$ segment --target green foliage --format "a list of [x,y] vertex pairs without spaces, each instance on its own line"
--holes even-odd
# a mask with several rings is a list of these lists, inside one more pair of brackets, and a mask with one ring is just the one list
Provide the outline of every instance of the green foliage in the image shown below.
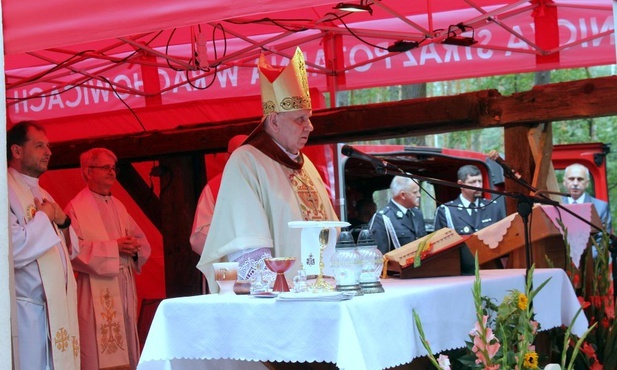
[[[531,90],[535,84],[536,73],[519,74],[494,76],[478,78],[427,83],[425,89],[415,89],[423,93],[414,97],[431,97],[455,95],[470,92],[494,89],[504,96]],[[490,129],[450,132],[421,137],[398,138],[387,140],[381,140],[372,144],[392,144],[421,145],[486,152],[493,150],[504,153],[503,130],[499,128]],[[614,143],[617,136],[617,119],[613,117],[596,117],[598,118],[552,122],[553,144],[565,144],[591,142]],[[406,94],[404,85],[378,88],[339,93],[338,100],[340,106],[369,104],[392,101],[413,97]],[[550,71],[550,83],[556,83],[615,75],[615,65]],[[617,199],[617,147],[615,144],[607,157],[607,167],[609,190],[609,199]],[[617,219],[617,202],[609,202],[613,221]]]

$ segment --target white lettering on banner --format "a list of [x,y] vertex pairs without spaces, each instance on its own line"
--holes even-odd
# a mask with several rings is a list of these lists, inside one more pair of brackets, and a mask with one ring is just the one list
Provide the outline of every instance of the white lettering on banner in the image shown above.
[[136,90],[140,90],[145,91],[144,87],[143,89],[144,84],[143,79],[142,79],[140,74],[136,72],[134,72],[133,75],[133,88]]
[[221,87],[223,88],[227,87],[227,83],[228,79],[232,86],[236,87],[238,83],[238,68],[239,67],[235,66],[231,68],[224,69],[218,73],[217,74],[217,79],[220,84]]
[[[381,49],[377,48],[373,51],[377,57],[381,57],[390,54],[387,50],[387,44],[385,43],[381,43],[376,45],[381,46],[385,49]],[[392,67],[392,62],[390,57],[387,57],[382,60],[385,62],[385,68],[387,69],[391,69]]]
[[[492,37],[492,33],[490,31],[486,30],[481,30],[477,33],[477,37],[478,39],[480,44],[487,44],[491,41]],[[479,46],[476,50],[478,55],[481,59],[490,59],[493,55],[493,50],[481,48]]]
[[[259,80],[259,77],[258,68],[253,66],[250,81],[251,85],[255,85]],[[257,61],[255,64],[257,65]]]
[[62,99],[63,98],[59,95],[59,91],[57,89],[53,89],[50,94],[49,99],[49,104],[47,108],[47,109],[52,110],[57,104],[57,108],[61,109],[65,107],[64,106]]
[[[214,76],[207,76],[202,73],[204,72],[198,71],[193,71],[189,74],[191,74],[191,78],[194,78],[200,76],[199,78],[192,80],[192,84],[187,84],[186,86],[188,91],[198,90],[207,88],[208,82],[208,81],[216,77]],[[176,92],[176,90],[173,91]]]
[[417,66],[419,65],[413,54],[412,55],[411,51],[407,51],[404,53],[407,60],[406,60],[403,61],[403,67],[410,67]]
[[443,62],[441,58],[435,48],[435,44],[429,44],[422,48],[421,47],[420,58],[420,65],[425,65],[428,59],[429,60],[433,60],[437,63],[440,64]]
[[[120,82],[125,82],[126,86],[131,89],[131,81],[126,75],[120,74],[116,76],[115,76],[113,80],[114,84],[120,84]],[[130,95],[126,93],[121,93],[116,90],[115,90],[119,97],[123,100],[127,99]]]
[[[367,45],[363,44],[359,44],[352,47],[349,57],[350,64],[357,64],[356,57],[356,53],[364,52],[367,60],[373,59],[373,55],[371,51]],[[370,69],[373,63],[367,63],[367,64],[357,67],[353,70],[360,72],[364,72]]]
[[[102,97],[102,101],[106,102],[109,101],[109,91],[95,88],[91,89],[89,89],[92,93],[92,95],[94,104],[98,104],[101,97]],[[105,84],[107,84],[101,81],[97,80],[96,82],[91,80],[88,84],[94,87],[96,83],[96,87],[101,87]]]
[[[342,49],[342,57],[351,64],[369,62],[347,71],[347,88],[362,88],[362,79],[358,75],[370,73],[380,74],[398,74],[410,69],[425,79],[434,80],[445,67],[463,71],[469,68],[476,68],[480,62],[492,59],[498,63],[510,58],[519,61],[534,48],[516,36],[504,31],[481,28],[474,35],[478,43],[473,47],[460,47],[438,43],[430,44],[402,53],[389,54],[386,49],[390,41],[381,41],[375,45],[368,45],[357,40],[348,42]],[[105,80],[93,79],[79,85],[55,86],[43,83],[20,90],[13,90],[9,108],[11,114],[32,114],[33,118],[66,114],[55,114],[50,112],[71,109],[84,113],[119,107],[119,101]],[[195,79],[191,84],[186,83],[186,72],[163,68],[158,69],[159,84],[170,102],[216,97],[225,98],[238,95],[255,93],[254,86],[260,82],[257,67],[234,67],[219,70],[213,83],[214,76],[203,76],[203,71],[191,71],[188,75]],[[562,50],[563,54],[573,55],[583,50],[587,54],[597,47],[600,58],[606,58],[606,50],[615,45],[614,32],[605,37],[589,39],[595,35],[613,30],[613,16],[579,15],[558,19],[560,45],[573,44],[574,48]],[[126,68],[116,75],[107,77],[120,86],[142,91],[145,83],[139,70]],[[313,60],[313,65],[333,68],[326,59],[324,50],[320,47],[311,45],[304,51],[306,60]],[[535,43],[534,32],[535,24],[531,18],[527,17],[511,27],[515,32]],[[326,77],[310,68],[311,87],[326,89]],[[139,96],[122,91],[121,98],[137,106],[142,102]],[[273,65],[288,65],[288,59],[279,55],[273,55],[269,58]],[[532,71],[535,64],[533,60],[524,69]],[[497,49],[488,49],[489,44],[502,45]],[[520,54],[503,48],[516,49],[526,53]],[[506,68],[492,68],[499,71],[506,71]],[[400,83],[412,80],[408,78]]]
[[[324,50],[320,48],[321,49],[317,49],[316,55],[314,60],[314,64],[317,65],[321,66],[326,67],[325,54]],[[317,72],[313,72],[309,75],[314,77],[317,76]]]
[[167,72],[167,70],[159,69],[158,70],[159,77],[163,79],[163,82],[161,86],[161,89],[165,91],[167,89],[171,86],[170,78]]
[[[591,17],[588,24],[586,23],[586,19],[582,18],[578,19],[579,28],[575,24],[569,20],[565,19],[561,19],[558,21],[558,25],[565,28],[568,31],[570,36],[566,43],[572,43],[579,39],[583,39],[587,38],[589,33],[592,35],[596,35],[613,29],[612,19],[606,18],[601,27],[599,26],[597,17]],[[592,40],[592,46],[599,47],[604,38],[605,37],[600,38],[596,38]],[[590,46],[588,41],[581,43],[581,47],[586,48]],[[610,37],[611,45],[614,45],[614,37],[607,36]]]
[[[76,96],[74,100],[70,101],[72,100],[66,99],[65,102],[66,106],[72,108],[76,107],[80,104],[82,95],[81,89],[78,86],[68,85],[64,87],[65,92],[70,90],[74,92]],[[69,96],[71,95],[66,95]]]
[[184,82],[187,82],[186,76],[186,72],[182,71],[177,71],[175,74],[173,83],[175,87],[171,90],[174,94],[178,92],[180,88],[187,91],[191,91],[191,87],[190,84]]
[[[44,91],[38,87],[34,87],[29,90],[22,90],[22,99],[19,103],[12,105],[12,109],[15,114],[34,112],[41,112],[44,110],[71,108],[90,105],[90,93],[94,104],[109,102],[109,91],[99,89],[108,84],[101,81],[95,81],[91,80],[80,86],[69,85],[62,87],[63,94],[57,89],[53,89],[43,96],[35,98],[29,98],[40,94]],[[13,95],[15,100],[19,99],[19,92],[14,90]]]
[[[507,48],[523,50],[527,50],[529,49],[529,45],[518,37],[512,34],[511,33],[508,39]],[[521,30],[520,26],[517,25],[512,27],[512,28],[515,32],[519,34],[524,34]],[[506,56],[510,56],[512,55],[512,51],[508,50],[505,54]]]
[[[191,92],[191,91],[207,89],[213,78],[217,80],[221,88],[227,88],[228,81],[232,87],[238,86],[238,66],[231,67],[233,68],[222,69],[217,72],[216,76],[212,75],[206,75],[201,71],[192,71],[190,72],[191,83],[187,83],[187,72],[183,71],[176,71],[173,82],[174,88],[170,90],[173,93],[181,93],[181,91]],[[170,79],[167,73],[163,71],[158,71],[163,80],[163,89],[170,88]]]

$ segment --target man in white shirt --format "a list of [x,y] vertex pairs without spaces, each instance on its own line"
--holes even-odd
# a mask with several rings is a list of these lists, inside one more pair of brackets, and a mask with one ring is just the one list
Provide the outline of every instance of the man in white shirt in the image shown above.
[[589,184],[589,170],[581,164],[575,163],[566,168],[563,180],[563,184],[570,197],[563,197],[562,203],[566,204],[583,203],[593,203],[605,229],[610,234],[612,230],[612,222],[610,210],[608,203],[592,196],[586,193],[586,190]]

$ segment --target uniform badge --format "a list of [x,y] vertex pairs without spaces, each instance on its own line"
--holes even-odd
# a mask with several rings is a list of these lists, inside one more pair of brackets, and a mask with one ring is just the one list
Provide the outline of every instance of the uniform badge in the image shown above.
[[33,219],[37,211],[36,207],[33,205],[28,205],[26,209],[26,215],[25,213],[26,221],[27,222],[28,222]]
[[470,232],[470,228],[467,226],[466,225],[463,229],[464,234],[465,233],[469,233]]
[[403,218],[403,213],[399,210],[398,212],[397,210],[396,217],[400,219]]

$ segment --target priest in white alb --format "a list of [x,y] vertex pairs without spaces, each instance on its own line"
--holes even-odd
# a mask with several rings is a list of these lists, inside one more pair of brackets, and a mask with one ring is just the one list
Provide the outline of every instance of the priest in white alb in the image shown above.
[[30,121],[23,121],[14,125],[7,131],[8,189],[10,234],[10,246],[14,278],[14,305],[16,312],[12,312],[14,345],[13,369],[80,370],[76,285],[70,261],[78,252],[78,239],[71,225],[71,220],[49,194],[39,186],[39,178],[47,169],[51,155],[48,139],[42,126]]
[[68,205],[66,211],[70,216],[80,240],[80,253],[72,263],[77,275],[78,297],[79,301],[78,308],[80,324],[82,370],[107,369],[136,369],[139,358],[139,340],[137,330],[137,295],[134,274],[140,272],[150,255],[151,249],[144,233],[119,200],[111,194],[111,190],[116,181],[117,169],[116,164],[117,158],[113,152],[103,148],[95,148],[81,154],[80,159],[81,170],[87,186],[75,196]]
[[[301,151],[306,144],[313,126],[310,120],[312,109],[304,58],[299,48],[286,67],[272,67],[261,54],[258,67],[260,80],[263,115],[262,122],[239,148],[234,151],[225,167],[210,229],[198,267],[207,277],[209,286],[213,292],[216,288],[211,263],[219,261],[239,261],[238,280],[248,280],[266,257],[295,257],[299,262],[301,255],[301,230],[288,227],[288,221],[338,221],[321,177],[313,164]],[[292,277],[302,264],[296,263],[288,273]]]

